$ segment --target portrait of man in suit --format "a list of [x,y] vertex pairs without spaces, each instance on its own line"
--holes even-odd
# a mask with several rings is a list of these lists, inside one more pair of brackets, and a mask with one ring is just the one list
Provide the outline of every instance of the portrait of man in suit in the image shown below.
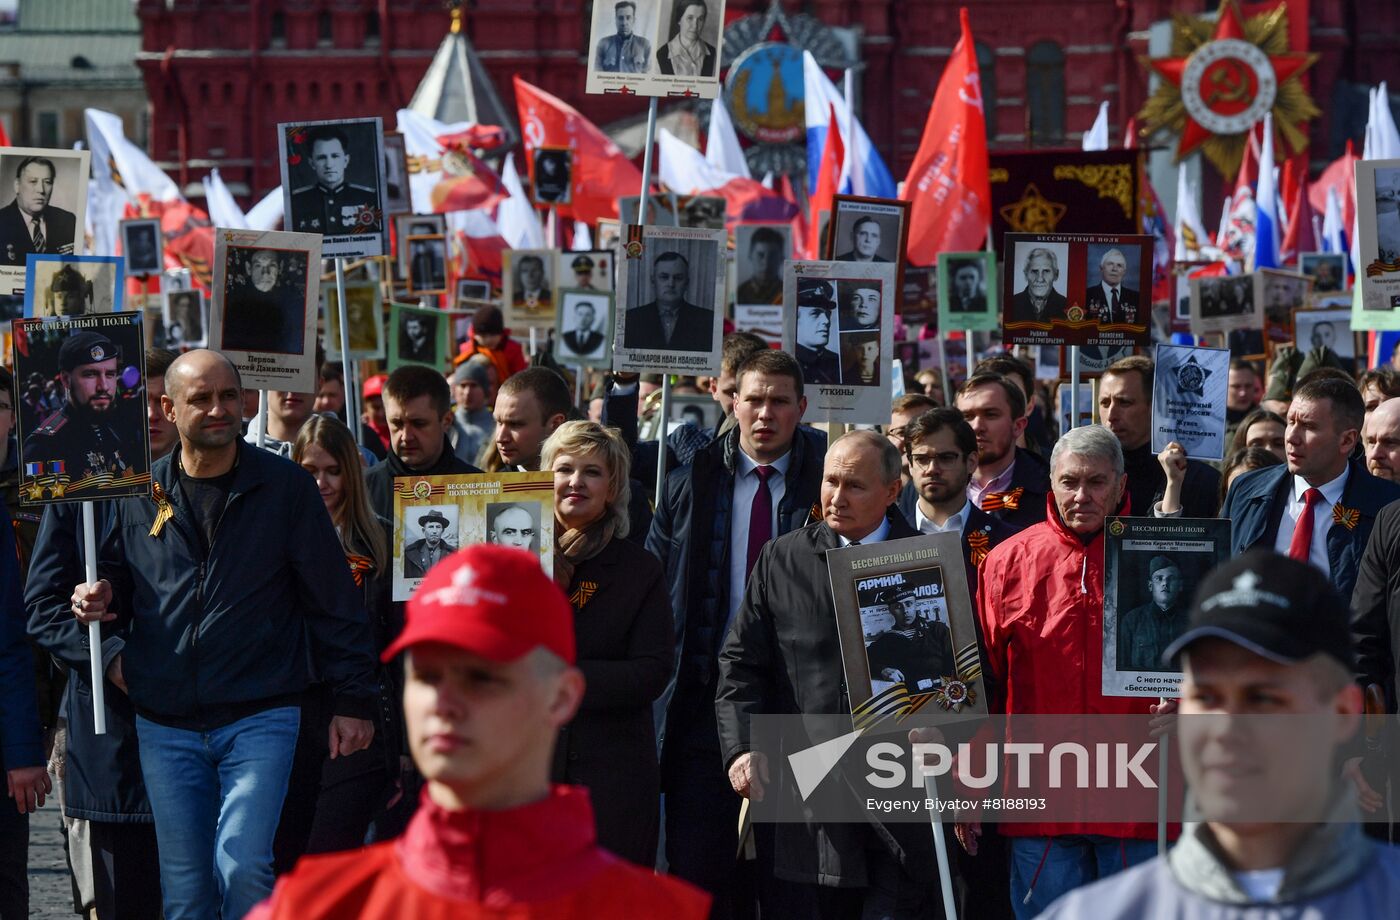
[[1110,248],[1101,255],[1098,264],[1098,281],[1094,283],[1090,272],[1091,283],[1086,293],[1086,308],[1089,314],[1097,318],[1100,323],[1136,323],[1139,303],[1139,291],[1124,286],[1129,264],[1123,251],[1117,248]]
[[988,307],[981,263],[975,260],[954,260],[949,267],[951,276],[949,312],[956,313],[984,313]]
[[410,362],[435,365],[441,362],[442,356],[437,353],[437,317],[419,312],[404,311],[401,318],[398,345],[400,360]]
[[690,275],[689,261],[679,252],[668,250],[659,254],[652,263],[651,280],[655,300],[629,310],[626,317],[624,342],[627,349],[702,352],[711,351],[714,333],[714,314],[712,310],[690,303],[686,299]]
[[522,255],[514,264],[514,284],[512,290],[512,304],[517,307],[533,310],[542,310],[552,305],[552,289],[547,276],[543,258],[537,255]]
[[46,157],[30,156],[20,160],[13,177],[14,201],[0,210],[0,264],[24,266],[27,253],[73,254],[76,229],[76,214],[51,204],[57,172],[54,162]]
[[444,538],[452,522],[439,509],[431,509],[416,519],[422,536],[404,547],[404,578],[423,578],[434,565],[456,551],[458,547]]
[[1026,286],[1014,295],[1012,303],[1012,314],[1015,319],[1045,322],[1058,318],[1064,318],[1068,303],[1066,296],[1055,289],[1054,284],[1061,277],[1057,254],[1051,248],[1036,246],[1027,253],[1022,270]]
[[598,317],[598,310],[593,301],[585,299],[575,303],[573,311],[573,327],[563,333],[563,342],[569,353],[579,357],[594,357],[604,343],[606,336],[595,327]]
[[878,255],[883,233],[880,222],[875,216],[865,215],[856,220],[851,229],[850,250],[836,257],[837,261],[871,262],[882,263],[891,261]]

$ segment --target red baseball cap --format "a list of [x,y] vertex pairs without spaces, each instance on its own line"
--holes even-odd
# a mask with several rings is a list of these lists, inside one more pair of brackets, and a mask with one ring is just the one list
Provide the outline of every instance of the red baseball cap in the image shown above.
[[362,390],[362,398],[368,398],[382,395],[383,387],[388,378],[388,374],[377,374],[365,379]]
[[543,571],[538,556],[523,550],[488,544],[465,547],[433,567],[408,602],[405,629],[381,656],[386,662],[408,648],[421,643],[434,642],[452,646],[497,662],[510,662],[541,646],[571,664],[575,661],[574,613],[565,595]]

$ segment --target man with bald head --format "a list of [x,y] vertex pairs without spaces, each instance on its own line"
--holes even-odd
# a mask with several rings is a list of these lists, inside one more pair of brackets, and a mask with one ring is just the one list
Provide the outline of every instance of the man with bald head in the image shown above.
[[180,437],[172,453],[153,464],[151,496],[120,500],[100,545],[97,582],[77,585],[71,599],[74,616],[82,622],[115,621],[129,629],[104,636],[102,654],[110,690],[127,693],[135,709],[141,764],[156,824],[164,913],[166,919],[242,916],[272,891],[272,844],[290,773],[300,720],[299,699],[316,674],[335,694],[328,744],[333,758],[363,749],[371,739],[377,690],[367,616],[314,479],[291,462],[240,440],[241,384],[236,367],[215,351],[200,349],[182,355],[166,370],[162,410]]
[[[751,722],[754,716],[780,714],[831,714],[849,711],[825,551],[857,544],[866,545],[918,534],[892,505],[901,487],[901,456],[888,439],[873,431],[851,431],[836,441],[825,454],[817,522],[772,540],[759,555],[719,656],[719,680],[715,706],[722,754],[734,792],[758,802],[768,790],[769,766],[762,753],[752,751]],[[873,816],[869,824],[771,825],[773,870],[787,916],[932,917],[931,892],[937,891],[931,835],[927,826],[895,823],[880,826]],[[828,739],[812,737],[814,745]]]
[[1366,417],[1362,429],[1362,438],[1367,469],[1372,475],[1400,483],[1400,398],[1392,398],[1384,401]]

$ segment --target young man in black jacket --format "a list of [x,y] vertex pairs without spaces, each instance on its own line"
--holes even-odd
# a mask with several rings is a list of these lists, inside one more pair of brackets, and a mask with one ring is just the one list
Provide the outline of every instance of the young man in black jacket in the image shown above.
[[163,408],[181,436],[175,452],[153,464],[151,496],[119,500],[99,551],[99,582],[79,584],[72,595],[73,614],[83,623],[121,621],[128,633],[102,637],[102,656],[109,682],[134,704],[141,762],[157,830],[165,919],[241,917],[272,891],[272,843],[287,784],[299,725],[298,700],[314,675],[334,687],[335,699],[329,742],[332,757],[361,750],[372,740],[376,686],[369,624],[329,516],[311,477],[292,463],[240,441],[241,386],[237,370],[225,357],[203,348],[183,355],[167,370]]

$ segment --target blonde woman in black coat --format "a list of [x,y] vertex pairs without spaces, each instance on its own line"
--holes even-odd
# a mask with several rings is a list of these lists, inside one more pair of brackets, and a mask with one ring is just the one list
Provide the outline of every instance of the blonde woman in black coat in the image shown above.
[[586,691],[576,718],[562,730],[555,756],[553,781],[587,786],[592,797],[600,846],[643,866],[653,865],[659,834],[659,769],[651,706],[665,688],[674,660],[674,629],[672,613],[660,563],[641,547],[627,540],[630,452],[616,432],[590,421],[570,421],[560,426],[543,445],[541,468],[554,471],[555,580],[570,598],[575,614],[578,665],[586,677]]

